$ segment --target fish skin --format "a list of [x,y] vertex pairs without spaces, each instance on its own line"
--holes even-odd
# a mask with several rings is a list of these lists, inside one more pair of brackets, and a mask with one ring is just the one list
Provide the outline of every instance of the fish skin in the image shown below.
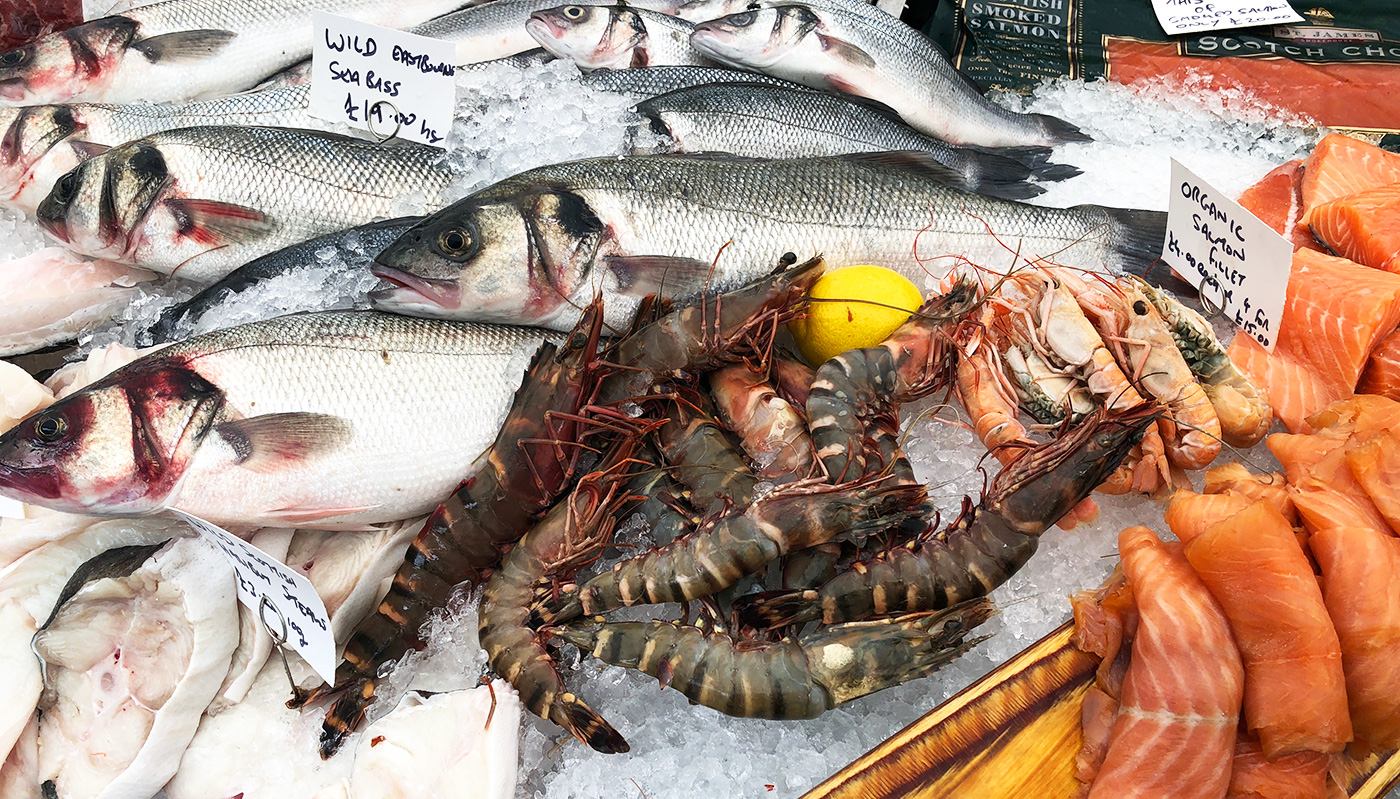
[[689,41],[695,25],[680,18],[644,9],[618,5],[565,5],[533,12],[525,25],[530,36],[548,51],[561,58],[572,61],[583,71],[601,68],[620,69],[636,67],[689,65],[702,66],[714,63],[691,47]]
[[798,158],[900,150],[927,152],[954,171],[958,187],[1008,199],[1027,199],[1045,191],[1026,182],[1032,176],[1059,180],[1080,173],[1070,166],[1045,164],[1049,148],[1006,148],[998,150],[954,146],[909,128],[894,111],[871,101],[803,89],[792,90],[766,85],[736,83],[682,89],[645,100],[636,106],[654,132],[671,138],[678,152],[727,152],[746,157],[767,158]]
[[889,105],[916,129],[954,144],[989,146],[1047,146],[1090,139],[1070,123],[1044,115],[1015,113],[988,102],[927,37],[893,17],[856,0],[823,0],[811,3],[751,9],[698,24],[691,43],[699,51],[723,63],[755,70],[810,86],[860,95]]
[[36,212],[40,223],[71,250],[199,282],[210,283],[254,258],[313,237],[386,217],[428,212],[440,207],[452,176],[439,150],[419,145],[382,145],[333,134],[275,128],[200,127],[161,132],[120,146],[87,161],[59,180]]
[[[340,261],[347,272],[362,272],[366,277],[375,255],[423,217],[404,217],[376,222],[314,238],[255,259],[237,269],[185,302],[167,309],[137,341],[142,347],[179,340],[204,326],[205,315],[227,311],[242,304],[239,298],[256,290],[270,280],[304,270],[323,267],[322,255],[329,249],[335,250],[330,260]],[[323,306],[298,310],[332,310]],[[278,308],[263,316],[281,315]],[[306,299],[324,302],[324,298],[317,296]]]
[[474,458],[489,445],[521,379],[526,362],[548,335],[538,330],[420,320],[372,312],[327,312],[287,316],[197,336],[142,358],[19,423],[0,438],[0,493],[47,507],[113,516],[150,514],[171,506],[217,523],[326,529],[352,529],[427,513],[465,477]]
[[324,10],[364,22],[399,28],[413,26],[461,6],[460,0],[346,0],[334,3],[318,0],[164,0],[98,19],[36,40],[0,56],[0,105],[29,105],[71,101],[166,102],[224,96],[253,87],[262,80],[310,56],[314,36],[311,17],[313,10]]
[[[457,47],[457,64],[470,64],[496,60],[535,49],[540,46],[527,30],[526,23],[535,12],[559,6],[559,0],[493,0],[447,14],[409,29],[412,33],[455,43]],[[633,7],[668,13],[678,5],[677,0],[640,0],[627,3]]]
[[0,128],[4,128],[4,141],[16,143],[14,154],[0,155],[0,201],[33,214],[56,180],[92,156],[138,138],[178,128],[206,126],[269,126],[334,132],[338,126],[310,115],[308,85],[263,92],[250,92],[220,99],[179,104],[154,105],[149,103],[125,104],[81,103],[0,109]]
[[[1123,271],[1158,257],[1165,215],[1090,206],[1061,209],[1039,207],[967,193],[945,184],[948,170],[923,154],[897,153],[770,161],[708,156],[641,156],[583,160],[539,168],[494,184],[429,217],[380,253],[374,273],[398,285],[372,294],[375,307],[403,313],[570,328],[597,288],[605,294],[609,325],[626,325],[641,295],[661,289],[684,302],[705,288],[725,292],[766,274],[787,251],[802,259],[821,253],[831,264],[866,263],[889,267],[919,283],[933,283],[963,257],[990,268],[1009,269],[1028,258],[1054,257],[1058,263],[1098,270]],[[464,245],[457,255],[447,256],[444,242]],[[658,256],[639,262],[626,258]]]
[[640,101],[686,88],[738,82],[783,87],[788,89],[813,91],[808,87],[758,73],[721,66],[656,66],[636,69],[600,69],[582,74],[583,84],[597,90],[619,94]]

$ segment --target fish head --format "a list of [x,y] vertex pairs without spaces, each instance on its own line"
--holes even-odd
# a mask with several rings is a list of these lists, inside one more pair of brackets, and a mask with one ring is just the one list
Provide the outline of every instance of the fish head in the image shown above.
[[69,144],[69,139],[86,128],[69,105],[47,105],[0,109],[0,126],[4,132],[0,136],[0,198],[28,211],[33,211],[51,189],[54,181],[82,161],[78,150],[88,150],[91,146],[75,148]]
[[119,261],[126,260],[139,242],[141,226],[171,182],[164,158],[157,148],[139,140],[116,148],[82,163],[56,180],[51,191],[39,205],[36,216],[40,224],[74,251],[96,257]]
[[695,49],[717,61],[743,69],[763,69],[772,66],[796,50],[801,42],[822,23],[812,9],[799,5],[754,8],[698,24],[691,36],[691,44]]
[[372,305],[381,310],[416,316],[527,325],[544,325],[561,314],[575,310],[573,296],[579,290],[607,230],[580,197],[571,193],[530,186],[512,198],[486,200],[465,199],[409,229],[379,255],[371,272],[394,286],[371,293]]
[[647,31],[640,15],[622,5],[614,6],[566,5],[533,13],[526,25],[527,32],[543,47],[555,56],[572,60],[582,69],[625,68],[646,65],[633,63],[638,49],[647,40]]
[[31,504],[67,512],[103,515],[134,515],[161,510],[177,487],[190,459],[222,403],[222,393],[188,369],[153,368],[142,360],[24,419],[0,437],[0,493]]
[[0,105],[29,105],[64,102],[97,95],[109,85],[139,26],[133,19],[112,15],[34,40],[22,46],[0,54]]

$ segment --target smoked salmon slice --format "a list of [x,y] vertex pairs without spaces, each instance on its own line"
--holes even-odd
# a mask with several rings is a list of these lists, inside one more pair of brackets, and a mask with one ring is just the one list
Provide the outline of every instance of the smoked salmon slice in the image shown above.
[[1384,185],[1400,182],[1400,157],[1368,143],[1340,134],[1328,134],[1302,164],[1303,173],[1300,188],[1303,226],[1311,223],[1311,211],[1319,206],[1339,198]]
[[1203,534],[1213,526],[1229,519],[1252,505],[1257,501],[1246,496],[1227,493],[1215,494],[1199,494],[1182,489],[1174,494],[1165,513],[1165,520],[1172,532],[1183,542],[1189,542]]
[[1137,603],[1138,624],[1122,692],[1122,701],[1101,769],[1088,794],[1090,799],[1127,799],[1131,798],[1222,799],[1227,790],[1243,689],[1243,670],[1240,657],[1224,613],[1182,555],[1145,527],[1133,527],[1118,536],[1122,564]]
[[1287,520],[1268,501],[1259,501],[1186,543],[1183,554],[1226,613],[1244,663],[1243,709],[1247,727],[1258,736],[1265,754],[1270,760],[1307,751],[1331,753],[1343,750],[1352,737],[1340,643],[1312,569]]
[[1271,761],[1266,757],[1258,740],[1241,735],[1236,744],[1227,799],[1326,799],[1329,756],[1314,752],[1301,753]]
[[1372,528],[1338,528],[1315,533],[1309,544],[1322,572],[1321,582],[1326,605],[1340,639],[1351,717],[1357,742],[1382,750],[1400,747],[1400,541]]
[[1330,429],[1316,434],[1272,434],[1267,441],[1268,447],[1285,467],[1289,483],[1288,492],[1308,528],[1313,531],[1334,527],[1363,526],[1386,529],[1389,523],[1372,502],[1368,493],[1354,475],[1347,457],[1349,439],[1338,439],[1327,436]]
[[1226,493],[1245,496],[1255,501],[1267,499],[1294,526],[1298,521],[1298,514],[1287,492],[1287,482],[1284,475],[1276,472],[1266,475],[1251,473],[1242,463],[1231,463],[1207,470],[1204,476],[1204,494],[1221,494]]
[[1381,395],[1400,402],[1400,330],[1386,338],[1376,347],[1358,383],[1357,393]]
[[1400,276],[1304,249],[1295,252],[1275,352],[1270,354],[1247,334],[1237,333],[1228,353],[1234,362],[1266,389],[1273,412],[1292,432],[1307,431],[1305,419],[1333,402],[1352,395],[1372,350],[1400,324]]
[[1318,206],[1310,211],[1308,227],[1316,239],[1337,255],[1363,265],[1400,273],[1400,184],[1389,184],[1361,192],[1344,196]]
[[1300,187],[1302,176],[1302,160],[1292,160],[1274,169],[1239,196],[1238,201],[1243,207],[1293,243],[1295,251],[1301,247],[1320,249],[1310,232],[1304,227],[1298,227],[1302,214]]
[[1390,526],[1391,531],[1400,533],[1400,428],[1393,428],[1386,432],[1375,436],[1363,443],[1348,447],[1346,457],[1352,475],[1365,491],[1374,506]]

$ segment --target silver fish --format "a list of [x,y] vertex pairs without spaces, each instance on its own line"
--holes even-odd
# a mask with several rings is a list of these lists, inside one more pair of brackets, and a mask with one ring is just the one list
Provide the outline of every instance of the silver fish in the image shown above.
[[1074,125],[1057,118],[1038,114],[1019,114],[989,103],[929,39],[896,18],[856,0],[822,0],[808,4],[789,4],[747,10],[697,25],[691,43],[698,50],[723,63],[764,72],[771,75],[818,88],[832,89],[873,99],[891,107],[916,129],[954,144],[988,146],[1046,146],[1089,139]]
[[0,108],[0,190],[0,201],[32,214],[58,178],[91,157],[132,140],[168,130],[200,126],[265,126],[334,131],[337,126],[308,114],[309,86],[241,94],[216,100],[160,105],[141,103],[123,105],[91,103]]
[[691,47],[688,41],[695,25],[680,18],[623,4],[613,5],[566,5],[534,12],[526,24],[528,33],[547,50],[560,58],[571,60],[582,70],[631,68],[664,65],[707,65],[713,63]]
[[[457,43],[457,64],[470,64],[494,60],[536,49],[539,45],[525,27],[533,13],[557,6],[559,0],[493,0],[483,4],[466,8],[419,25],[410,29],[412,33]],[[639,0],[629,6],[668,13],[678,6],[678,0]]]
[[38,505],[98,515],[142,515],[174,507],[221,524],[345,529],[426,514],[454,489],[479,453],[492,442],[530,358],[548,336],[540,330],[422,320],[373,312],[330,312],[288,316],[197,336],[137,360],[97,382],[27,418],[0,437],[0,493]]
[[0,105],[28,105],[69,101],[160,102],[216,97],[251,88],[260,81],[310,56],[314,34],[311,13],[319,9],[364,22],[399,28],[415,25],[462,6],[461,0],[235,0],[165,0],[95,20],[39,39],[0,55]]
[[417,145],[381,145],[333,134],[272,128],[201,127],[166,131],[125,144],[87,161],[59,179],[36,213],[40,223],[74,251],[206,283],[257,257],[309,238],[387,217],[426,213],[441,207],[451,176],[439,150]]
[[1044,190],[1025,181],[1030,179],[1057,180],[1080,174],[1074,167],[1047,163],[1049,148],[1004,148],[993,150],[953,146],[907,127],[892,110],[872,102],[808,90],[793,90],[775,86],[739,83],[683,89],[640,102],[635,109],[646,120],[640,142],[651,140],[645,133],[659,134],[675,152],[726,152],[741,156],[763,158],[793,158],[902,150],[926,152],[960,177],[955,186],[1007,199],[1024,199],[1042,194]]
[[660,290],[683,301],[705,288],[727,291],[765,274],[787,251],[804,258],[821,253],[831,264],[864,263],[888,266],[920,283],[942,276],[962,259],[1000,270],[1048,260],[1075,267],[1122,272],[1157,260],[1165,234],[1165,214],[1086,205],[1065,209],[1039,207],[970,193],[950,186],[951,170],[922,153],[883,153],[772,161],[705,156],[642,156],[583,160],[544,167],[501,181],[444,209],[409,230],[379,255],[374,274],[396,285],[371,295],[377,308],[418,315],[536,324],[567,330],[596,290],[604,294],[611,324],[626,324],[640,297]]
[[758,73],[724,67],[702,66],[656,66],[647,68],[625,69],[600,69],[582,74],[582,84],[595,89],[622,95],[639,101],[686,88],[736,82],[752,83],[811,91],[806,87]]

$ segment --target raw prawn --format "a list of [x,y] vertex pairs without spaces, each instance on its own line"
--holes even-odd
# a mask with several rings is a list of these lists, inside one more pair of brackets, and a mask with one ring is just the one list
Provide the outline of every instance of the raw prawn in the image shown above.
[[683,692],[691,701],[733,716],[778,719],[811,719],[844,702],[930,674],[984,639],[968,639],[970,632],[993,614],[988,601],[978,600],[942,611],[909,615],[887,620],[836,625],[796,638],[774,642],[738,641],[725,633],[663,621],[609,622],[600,617],[577,622],[556,630],[555,634],[605,663],[630,667],[659,678],[661,684]]
[[709,388],[723,422],[740,438],[741,444],[756,468],[757,476],[761,479],[777,482],[788,482],[810,475],[813,463],[812,443],[801,412],[778,394],[765,376],[740,363],[710,373],[708,377]]
[[816,590],[760,594],[742,598],[740,617],[749,626],[765,629],[818,619],[827,624],[943,608],[989,593],[1016,572],[1036,551],[1040,535],[1082,500],[1114,469],[1161,411],[1146,405],[1108,418],[1100,413],[1061,438],[1027,452],[999,473],[979,506],[966,499],[959,519],[947,529],[861,561]]

